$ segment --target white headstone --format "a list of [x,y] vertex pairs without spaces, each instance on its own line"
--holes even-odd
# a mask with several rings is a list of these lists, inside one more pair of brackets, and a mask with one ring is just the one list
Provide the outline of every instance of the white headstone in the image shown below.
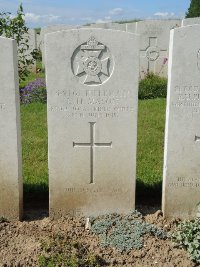
[[40,38],[40,47],[42,54],[42,65],[44,68],[45,64],[45,57],[44,44],[45,36],[46,34],[55,32],[65,30],[74,29],[79,28],[79,26],[75,26],[69,25],[61,24],[59,25],[53,25],[42,28],[41,27]]
[[133,22],[131,23],[126,23],[126,31],[129,32],[133,33],[137,33],[137,22]]
[[123,24],[117,23],[113,23],[109,22],[111,23],[100,23],[92,24],[88,27],[95,28],[109,29],[118,30],[126,31],[126,25],[124,22]]
[[[29,48],[27,52],[27,55],[31,55],[31,51],[32,53],[36,48],[37,50],[37,37],[36,30],[34,29],[29,29],[28,33],[29,41],[28,46],[29,44]],[[36,61],[33,62],[35,63],[31,66],[30,66],[32,71],[35,72],[36,72]],[[32,56],[29,57],[32,58]]]
[[17,46],[15,40],[0,37],[0,97],[1,101],[0,106],[0,174],[0,217],[4,217],[8,219],[21,219],[22,215],[22,174],[21,151],[19,107],[19,94],[17,64]]
[[196,24],[200,24],[200,17],[194,17],[196,18],[191,18],[183,19],[182,22],[182,26],[187,26]]
[[135,33],[140,34],[140,75],[142,79],[147,73],[152,72],[161,76],[167,77],[167,68],[168,52],[170,32],[171,29],[181,26],[181,20],[147,20],[145,21],[140,21],[136,23]]
[[169,76],[168,93],[166,117],[165,148],[164,161],[163,196],[163,209],[165,217],[175,217],[186,218],[195,216],[196,210],[196,206],[200,200],[200,163],[199,159],[200,151],[200,66],[200,25],[193,25],[176,29],[171,31],[170,44],[169,67]]
[[113,212],[127,212],[133,210],[135,205],[136,136],[137,132],[137,106],[139,58],[138,53],[139,36],[121,31],[98,29],[80,29],[53,33],[46,36],[46,67],[48,98],[48,122],[49,144],[49,173],[50,195],[50,217],[58,217],[66,214],[79,215],[95,215]]

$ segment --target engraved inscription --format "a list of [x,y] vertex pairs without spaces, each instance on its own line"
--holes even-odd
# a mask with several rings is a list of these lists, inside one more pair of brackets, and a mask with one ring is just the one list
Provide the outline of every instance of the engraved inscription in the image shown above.
[[108,119],[117,118],[121,115],[134,112],[135,108],[129,104],[129,99],[134,96],[132,91],[118,90],[113,90],[95,89],[76,89],[62,90],[56,91],[56,97],[62,98],[62,105],[58,106],[50,106],[49,109],[52,112],[63,112],[66,117],[79,118],[87,118],[88,120],[92,119],[101,118]]
[[100,85],[105,82],[109,79],[113,71],[114,66],[113,63],[113,59],[109,50],[106,46],[98,42],[94,36],[91,36],[87,42],[79,46],[74,52],[71,60],[73,74],[78,78],[80,82],[86,85]]
[[200,178],[192,178],[194,177],[188,178],[183,177],[179,177],[177,178],[176,178],[174,182],[170,182],[168,185],[168,187],[174,188],[187,187],[193,188],[200,187]]
[[95,126],[96,122],[89,122],[90,126],[90,143],[79,143],[73,142],[73,146],[74,148],[79,147],[89,147],[90,149],[90,184],[94,183],[94,163],[95,151],[95,147],[113,148],[112,147],[112,142],[106,143],[96,143],[95,140]]
[[115,194],[120,194],[128,192],[122,188],[112,188],[112,189],[105,187],[107,188],[102,187],[104,188],[94,188],[96,187],[89,188],[85,188],[87,187],[83,188],[79,187],[80,188],[65,188],[65,191],[68,193],[90,193],[94,194],[101,193],[106,194],[104,193]]
[[183,108],[187,108],[191,110],[192,111],[187,113],[187,114],[193,117],[198,115],[199,117],[200,113],[200,86],[198,85],[178,85],[174,87],[174,94],[173,101],[171,104],[173,108],[177,108],[179,109]]

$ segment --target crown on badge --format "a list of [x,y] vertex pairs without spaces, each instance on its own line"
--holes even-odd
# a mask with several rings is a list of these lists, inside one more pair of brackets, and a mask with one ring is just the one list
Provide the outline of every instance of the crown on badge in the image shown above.
[[83,50],[102,50],[106,47],[104,45],[100,45],[99,43],[94,36],[91,36],[88,40],[86,45],[82,45],[81,48]]

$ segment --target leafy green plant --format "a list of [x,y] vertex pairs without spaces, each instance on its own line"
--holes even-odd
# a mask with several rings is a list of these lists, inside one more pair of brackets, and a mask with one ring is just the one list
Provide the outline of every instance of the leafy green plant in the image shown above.
[[139,90],[138,95],[139,99],[146,99],[161,98],[159,97],[165,98],[167,94],[167,79],[159,76],[152,73],[148,73],[145,78],[140,81],[139,86]]
[[15,17],[11,16],[11,12],[1,12],[0,15],[0,35],[4,36],[8,38],[12,38],[16,40],[18,47],[18,66],[19,76],[20,80],[24,80],[28,75],[30,72],[30,66],[33,65],[39,54],[37,49],[34,49],[29,53],[26,52],[29,50],[29,36],[28,27],[26,27],[24,17],[24,13],[22,5],[22,3],[17,11],[17,15]]
[[186,249],[192,260],[198,263],[200,263],[200,218],[196,218],[196,219],[190,221],[186,220],[180,223],[177,227],[175,232],[171,235],[172,241],[173,241],[175,246],[180,247]]

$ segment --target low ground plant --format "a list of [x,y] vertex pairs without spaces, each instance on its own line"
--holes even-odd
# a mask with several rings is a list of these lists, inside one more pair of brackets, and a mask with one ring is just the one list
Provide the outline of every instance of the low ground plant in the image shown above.
[[175,246],[180,247],[186,249],[191,259],[195,262],[200,263],[200,218],[197,217],[196,219],[189,221],[191,220],[186,220],[178,224],[178,225],[175,232],[171,235],[172,241],[173,241]]
[[40,267],[54,267],[58,266],[69,267],[95,267],[106,266],[105,261],[98,256],[99,255],[94,255],[90,253],[87,247],[79,242],[73,242],[68,240],[67,236],[61,235],[62,234],[57,234],[47,241],[41,241],[42,254],[39,256],[38,261]]
[[145,223],[142,219],[142,214],[134,210],[133,212],[125,216],[118,214],[110,214],[102,216],[95,218],[91,218],[92,227],[91,228],[92,232],[99,235],[100,240],[100,244],[104,247],[114,247],[121,251],[128,251],[132,249],[141,249],[143,246],[143,236],[147,234],[154,236],[161,239],[167,239],[167,234],[163,230],[158,228],[151,224]]
[[22,104],[28,104],[38,102],[42,103],[46,103],[47,101],[47,94],[45,80],[44,78],[38,78],[33,81],[29,83],[25,87],[20,89],[20,100]]

